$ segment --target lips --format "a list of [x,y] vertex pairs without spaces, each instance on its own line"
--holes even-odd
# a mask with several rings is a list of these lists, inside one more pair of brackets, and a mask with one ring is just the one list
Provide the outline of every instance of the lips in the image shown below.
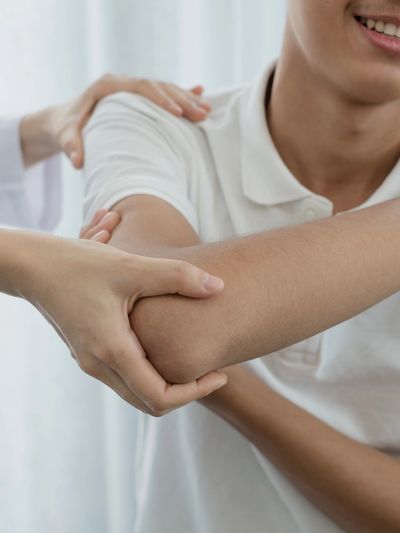
[[357,23],[364,35],[372,45],[391,55],[395,55],[400,56],[400,18],[396,17],[376,15],[355,15],[355,19]]
[[364,26],[379,33],[382,33],[388,36],[400,38],[400,23],[395,23],[391,21],[389,22],[382,19],[368,17],[357,16],[356,20]]

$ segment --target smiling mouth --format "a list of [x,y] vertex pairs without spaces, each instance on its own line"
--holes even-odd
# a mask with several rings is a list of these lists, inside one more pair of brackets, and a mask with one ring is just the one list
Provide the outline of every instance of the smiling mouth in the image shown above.
[[400,40],[400,27],[391,22],[386,22],[382,20],[363,17],[361,16],[355,16],[356,21],[370,30],[384,35],[390,37]]

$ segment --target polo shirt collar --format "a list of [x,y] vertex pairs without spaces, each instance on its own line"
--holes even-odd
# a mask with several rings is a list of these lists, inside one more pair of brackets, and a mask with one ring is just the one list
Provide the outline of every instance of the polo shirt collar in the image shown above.
[[[269,80],[276,66],[275,61],[245,93],[241,108],[240,126],[241,130],[241,176],[243,192],[248,199],[260,205],[276,205],[313,197],[326,202],[326,199],[314,193],[302,185],[289,170],[281,158],[275,146],[269,130],[265,115],[265,96]],[[391,199],[400,197],[400,159],[382,184],[369,199],[356,209],[368,207]]]
[[380,186],[359,208],[364,208],[368,207],[396,198],[400,198],[400,159]]
[[241,131],[241,174],[243,193],[250,200],[261,205],[272,205],[290,202],[314,195],[297,180],[286,166],[279,154],[271,137],[265,115],[265,96],[268,83],[276,65],[274,62],[244,94],[241,109],[240,125]]

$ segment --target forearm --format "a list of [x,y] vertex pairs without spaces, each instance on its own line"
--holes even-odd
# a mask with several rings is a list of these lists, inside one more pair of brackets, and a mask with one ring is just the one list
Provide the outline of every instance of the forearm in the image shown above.
[[26,253],[25,248],[29,239],[29,234],[21,231],[7,230],[0,230],[0,292],[15,296],[20,296],[22,288],[21,283],[25,276],[26,265],[23,264],[22,254]]
[[215,244],[191,246],[190,238],[183,239],[183,248],[170,236],[160,236],[155,229],[146,236],[146,221],[129,208],[129,202],[120,208],[122,221],[113,238],[113,244],[131,252],[161,255],[187,260],[221,277],[225,282],[225,290],[219,297],[209,301],[197,302],[177,297],[170,297],[142,300],[134,311],[132,324],[150,360],[167,379],[173,382],[188,381],[211,370],[263,355],[300,341],[351,317],[400,289],[400,203],[396,201],[358,212],[317,222]]
[[373,533],[377,532],[394,533],[400,531],[400,465],[398,461],[385,454],[361,444],[343,435],[271,390],[246,368],[230,368],[228,372],[228,385],[202,402],[232,425],[247,438],[273,463],[317,506],[348,532]]
[[10,230],[0,229],[0,292],[13,296],[27,298],[34,289],[35,280],[44,265],[40,263],[40,259],[47,251],[52,250],[55,256],[57,254],[59,242],[62,240],[53,236],[35,232],[16,230]]
[[28,115],[22,119],[20,128],[21,148],[23,157],[24,165],[28,167],[53,155],[59,151],[52,129],[52,122],[51,118],[52,112],[52,107],[45,110]]

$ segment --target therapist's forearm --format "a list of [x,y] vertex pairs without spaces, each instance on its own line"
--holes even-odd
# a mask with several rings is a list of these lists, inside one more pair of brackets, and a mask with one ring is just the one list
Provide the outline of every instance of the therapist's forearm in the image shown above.
[[53,108],[49,108],[42,111],[30,114],[24,117],[21,122],[20,129],[21,149],[25,168],[46,159],[57,153],[60,149],[53,131],[52,118]]
[[357,314],[400,289],[400,201],[394,201],[358,212],[316,222],[209,245],[190,246],[190,238],[181,238],[183,248],[179,248],[180,225],[168,215],[163,215],[163,204],[145,204],[143,210],[139,199],[131,198],[116,207],[123,220],[113,236],[111,243],[128,251],[177,258],[187,260],[222,278],[226,284],[223,293],[212,301],[197,302],[177,297],[167,297],[142,300],[133,311],[132,324],[150,360],[167,380],[173,382],[190,381],[212,370],[270,353],[309,337]]
[[25,231],[0,229],[0,292],[13,296],[21,297],[25,297],[27,280],[28,280],[34,267],[32,266],[33,260],[37,253],[37,242],[53,242],[56,238],[38,233]]
[[249,370],[241,367],[228,369],[228,385],[203,401],[204,405],[223,418],[247,438],[273,463],[316,505],[333,519],[348,533],[397,533],[400,529],[400,463],[390,456],[350,439],[271,390]]

